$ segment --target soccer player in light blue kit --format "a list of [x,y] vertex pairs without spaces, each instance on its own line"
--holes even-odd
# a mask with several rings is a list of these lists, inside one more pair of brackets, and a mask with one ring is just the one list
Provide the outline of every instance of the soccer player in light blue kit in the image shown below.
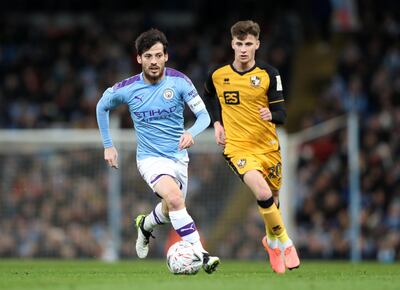
[[[149,240],[155,227],[162,224],[170,223],[183,240],[189,242],[199,251],[203,252],[203,268],[208,274],[215,271],[220,262],[218,257],[212,256],[203,248],[198,231],[192,218],[186,210],[185,201],[188,178],[187,171],[189,159],[186,149],[194,144],[194,137],[207,128],[210,122],[210,117],[201,98],[189,78],[180,72],[170,68],[164,68],[168,58],[167,49],[168,43],[166,37],[160,30],[150,29],[139,36],[135,42],[138,63],[142,65],[142,73],[121,81],[105,91],[97,106],[97,120],[104,146],[104,158],[110,167],[118,168],[118,154],[116,149],[113,145],[109,130],[109,111],[121,104],[128,105],[135,129],[137,138],[137,163],[138,169],[144,179],[157,195],[162,198],[150,214],[138,216],[135,221],[138,233],[136,244],[136,251],[139,258],[145,258],[149,250]],[[196,116],[196,121],[190,129],[185,130],[183,114],[185,102]]]

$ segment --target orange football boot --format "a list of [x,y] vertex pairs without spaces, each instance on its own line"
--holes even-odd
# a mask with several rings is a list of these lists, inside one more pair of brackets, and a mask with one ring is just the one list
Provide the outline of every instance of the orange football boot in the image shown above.
[[279,274],[281,274],[285,273],[285,264],[283,258],[281,254],[281,251],[278,246],[277,248],[273,249],[270,248],[267,241],[267,237],[266,236],[262,239],[262,243],[265,249],[268,254],[271,267],[273,271]]
[[287,247],[284,251],[285,263],[286,267],[290,270],[301,267],[300,266],[300,261],[296,250],[294,246],[294,245]]

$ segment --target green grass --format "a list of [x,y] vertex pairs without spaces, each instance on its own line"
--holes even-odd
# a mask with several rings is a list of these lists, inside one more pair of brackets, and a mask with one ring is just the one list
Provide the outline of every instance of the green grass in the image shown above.
[[283,275],[274,274],[266,263],[256,262],[223,261],[218,271],[210,276],[203,272],[193,276],[180,276],[169,274],[164,261],[147,260],[143,261],[134,260],[115,263],[105,263],[97,261],[22,260],[0,260],[0,290],[7,290],[21,289],[28,290],[64,289],[73,290],[97,290],[108,289],[115,290],[136,289],[145,290],[149,289],[162,290],[209,290],[213,289],[240,290],[263,289],[284,290],[288,289],[299,290],[341,290],[400,289],[400,264],[387,265],[375,263],[363,263],[355,265],[344,262],[317,262],[303,261],[300,269],[289,271]]

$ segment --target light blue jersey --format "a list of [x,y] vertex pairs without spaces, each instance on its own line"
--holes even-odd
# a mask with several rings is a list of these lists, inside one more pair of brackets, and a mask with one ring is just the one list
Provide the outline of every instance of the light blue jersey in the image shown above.
[[113,146],[109,130],[109,111],[115,108],[121,104],[127,104],[134,124],[137,138],[137,159],[140,160],[149,157],[164,157],[172,159],[180,159],[187,156],[187,151],[178,148],[180,138],[184,131],[184,122],[183,113],[186,102],[192,111],[196,116],[196,122],[191,128],[187,130],[194,137],[205,129],[210,124],[210,118],[205,106],[196,89],[188,77],[176,70],[167,67],[164,71],[164,78],[155,84],[151,84],[145,81],[142,73],[124,80],[107,89],[97,104],[97,120],[105,149]]

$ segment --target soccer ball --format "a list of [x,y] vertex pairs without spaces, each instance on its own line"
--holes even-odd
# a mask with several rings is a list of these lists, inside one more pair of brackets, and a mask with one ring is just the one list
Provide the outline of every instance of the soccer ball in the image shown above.
[[203,256],[201,252],[194,248],[191,243],[184,241],[179,241],[172,245],[169,249],[167,253],[167,265],[169,270],[174,274],[183,274],[192,275],[197,273],[201,269],[202,265]]

